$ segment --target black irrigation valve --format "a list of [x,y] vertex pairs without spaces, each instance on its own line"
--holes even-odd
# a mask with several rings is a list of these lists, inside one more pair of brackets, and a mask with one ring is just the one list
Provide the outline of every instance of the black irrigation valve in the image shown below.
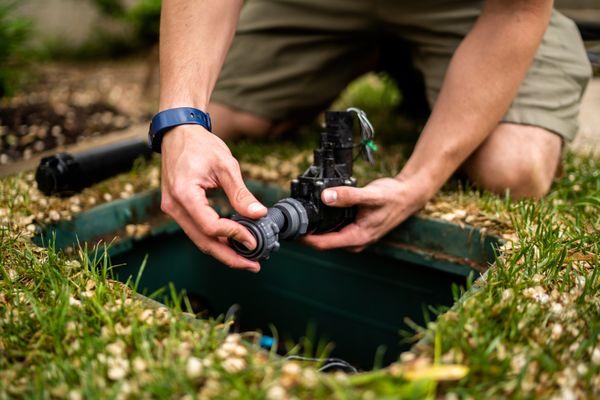
[[[270,253],[279,249],[279,239],[293,240],[307,234],[331,232],[340,229],[354,220],[357,212],[356,207],[340,208],[326,206],[321,200],[321,194],[324,189],[339,186],[356,186],[356,181],[353,175],[353,162],[355,158],[355,148],[359,147],[364,158],[370,162],[374,162],[372,152],[377,149],[373,141],[373,129],[363,111],[352,108],[345,111],[333,111],[325,113],[325,130],[321,133],[319,147],[314,150],[314,162],[306,171],[291,182],[291,196],[277,202],[273,207],[269,208],[266,216],[257,220],[253,220],[237,214],[231,218],[247,228],[257,240],[257,247],[253,250],[249,250],[242,244],[234,240],[230,240],[231,246],[241,255],[252,260],[268,259]],[[354,117],[356,113],[361,125],[361,143],[356,146],[353,139],[354,133]]]

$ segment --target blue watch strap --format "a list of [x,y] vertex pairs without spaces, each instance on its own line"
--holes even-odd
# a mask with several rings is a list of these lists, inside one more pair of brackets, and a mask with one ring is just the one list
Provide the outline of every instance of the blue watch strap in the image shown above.
[[150,125],[148,138],[149,144],[153,151],[160,153],[162,141],[164,134],[176,126],[188,124],[195,124],[200,125],[211,132],[211,122],[209,114],[195,108],[189,107],[180,107],[162,111],[158,113],[153,117]]

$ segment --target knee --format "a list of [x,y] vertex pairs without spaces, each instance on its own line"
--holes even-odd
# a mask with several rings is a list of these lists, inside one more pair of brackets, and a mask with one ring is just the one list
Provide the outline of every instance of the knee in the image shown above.
[[534,158],[515,160],[515,163],[507,163],[498,168],[482,168],[476,176],[475,182],[483,188],[499,194],[503,194],[508,193],[513,199],[528,198],[540,198],[547,194],[550,189],[553,178],[553,174],[548,172],[548,167],[544,161]]
[[233,139],[241,137],[251,137],[255,138],[268,136],[277,133],[278,126],[268,119],[248,112],[237,110],[222,104],[216,103],[211,103],[208,108],[213,124],[213,131],[216,135],[225,140],[229,139]]
[[559,137],[541,128],[531,127],[521,127],[502,124],[470,158],[465,164],[465,169],[469,177],[474,183],[483,188],[499,194],[504,194],[508,191],[511,197],[515,199],[526,198],[540,198],[547,194],[550,189],[559,162],[562,142]]

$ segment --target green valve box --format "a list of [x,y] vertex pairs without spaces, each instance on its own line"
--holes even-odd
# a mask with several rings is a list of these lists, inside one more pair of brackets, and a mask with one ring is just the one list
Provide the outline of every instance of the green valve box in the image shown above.
[[[258,330],[267,335],[277,335],[281,341],[295,342],[308,335],[313,342],[330,343],[333,347],[332,354],[364,369],[372,368],[377,357],[384,365],[393,361],[410,346],[402,341],[401,331],[409,331],[407,320],[422,324],[428,306],[449,306],[453,304],[452,285],[464,285],[470,273],[477,277],[492,262],[499,239],[482,233],[476,228],[420,217],[412,217],[377,243],[361,253],[355,254],[340,250],[320,252],[295,242],[282,242],[281,248],[262,264],[262,270],[257,274],[227,268],[214,259],[201,253],[174,222],[160,215],[160,192],[151,191],[123,200],[113,201],[80,214],[71,221],[65,221],[49,228],[35,239],[40,245],[54,236],[57,247],[64,248],[78,242],[109,242],[118,234],[122,239],[111,245],[109,253],[117,278],[123,281],[136,276],[144,260],[146,264],[140,283],[140,291],[150,293],[172,282],[177,290],[185,290],[192,303],[207,314],[215,317],[236,309],[235,326],[242,330]],[[278,187],[248,181],[249,189],[268,206],[287,194]],[[138,239],[123,236],[125,225],[152,222],[149,233]],[[222,195],[217,192],[214,199],[215,207],[223,214],[229,214]]]

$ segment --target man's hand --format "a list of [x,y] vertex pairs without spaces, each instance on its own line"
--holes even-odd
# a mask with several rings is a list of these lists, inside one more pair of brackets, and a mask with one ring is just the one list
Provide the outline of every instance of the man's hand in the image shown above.
[[359,209],[355,222],[348,225],[338,232],[305,236],[304,242],[318,249],[346,248],[351,251],[357,252],[361,251],[368,245],[376,241],[411,215],[423,207],[428,198],[427,191],[398,178],[383,178],[374,181],[362,188],[346,187],[337,187],[324,190],[321,197],[323,202],[329,206],[336,207],[349,207],[357,205]]
[[174,218],[202,252],[213,256],[231,267],[247,269],[257,273],[260,268],[259,263],[248,260],[234,252],[227,244],[227,238],[233,238],[253,250],[257,244],[251,233],[241,225],[229,219],[221,218],[209,204],[206,195],[206,190],[219,187],[223,188],[233,208],[240,214],[250,218],[259,218],[265,215],[267,210],[249,191],[243,182],[238,163],[224,142],[216,136],[197,125],[181,125],[165,135],[162,145],[162,210]]

